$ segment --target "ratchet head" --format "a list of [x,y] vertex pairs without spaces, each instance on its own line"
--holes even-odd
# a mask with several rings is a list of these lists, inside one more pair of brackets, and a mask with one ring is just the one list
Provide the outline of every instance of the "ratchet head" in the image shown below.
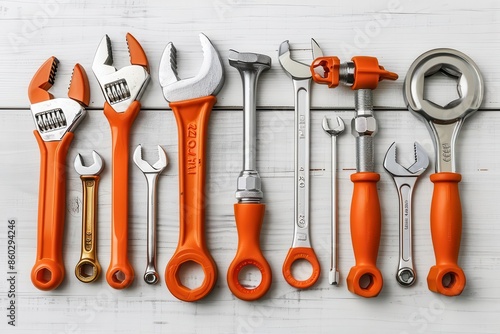
[[217,51],[209,39],[202,33],[199,35],[204,57],[201,67],[197,75],[193,77],[185,79],[179,79],[177,72],[176,49],[171,42],[167,45],[162,55],[159,68],[159,81],[163,91],[164,97],[168,102],[183,101],[211,95],[217,95],[224,83],[224,74],[222,62]]
[[418,176],[424,173],[429,164],[429,159],[427,154],[422,146],[418,142],[414,142],[414,148],[415,162],[408,168],[404,167],[397,162],[396,144],[394,141],[389,148],[387,152],[383,163],[384,167],[388,172],[394,176],[398,176],[402,177],[409,176]]
[[48,91],[54,83],[59,62],[56,57],[50,57],[39,69],[33,77],[29,85],[28,94],[31,103],[31,109],[37,130],[44,141],[50,141],[61,140],[66,133],[74,130],[86,114],[84,107],[88,106],[90,99],[90,91],[88,79],[85,70],[81,65],[77,64],[74,67],[68,92],[70,99],[66,98],[56,98]]
[[76,171],[79,175],[85,176],[94,175],[99,175],[103,169],[104,164],[102,159],[99,154],[95,151],[93,151],[92,154],[94,162],[92,165],[88,166],[84,166],[82,157],[79,153],[76,157],[74,163],[74,167]]
[[102,39],[99,45],[94,58],[92,68],[95,75],[100,85],[106,100],[113,108],[116,112],[124,112],[130,105],[134,101],[140,99],[150,79],[148,62],[145,54],[141,46],[138,42],[131,34],[127,33],[126,38],[130,56],[131,65],[122,68],[118,71],[113,65],[113,58],[110,38],[106,34]]
[[337,116],[336,119],[336,125],[332,128],[329,123],[329,119],[325,116],[323,119],[322,126],[324,131],[331,136],[337,136],[341,134],[345,129],[345,125],[341,117]]
[[[408,109],[414,114],[428,122],[447,124],[456,122],[469,116],[478,109],[481,104],[484,93],[484,85],[482,77],[478,68],[471,58],[457,50],[441,48],[428,51],[417,58],[413,63],[407,73],[404,84],[404,96]],[[425,78],[434,74],[440,70],[447,75],[456,78],[458,81],[457,89],[460,97],[443,107],[424,98],[424,92]]]
[[134,152],[133,159],[135,163],[143,173],[156,173],[158,174],[162,172],[168,163],[167,155],[166,154],[162,147],[158,145],[158,151],[159,159],[155,164],[151,165],[146,161],[142,159],[142,146],[139,144]]
[[[310,66],[294,60],[291,57],[289,42],[287,39],[286,41],[282,42],[279,48],[279,61],[282,67],[292,79],[310,79],[312,76],[310,69]],[[314,39],[311,39],[311,44],[313,59],[324,56],[323,55],[322,51],[317,43]]]

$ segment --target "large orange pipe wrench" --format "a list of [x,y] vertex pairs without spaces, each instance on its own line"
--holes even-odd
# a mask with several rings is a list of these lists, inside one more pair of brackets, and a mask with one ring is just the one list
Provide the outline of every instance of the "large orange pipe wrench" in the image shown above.
[[127,34],[126,38],[130,55],[130,61],[132,65],[124,67],[117,71],[112,65],[113,61],[111,42],[108,36],[104,36],[100,43],[94,58],[92,68],[103,92],[106,101],[104,105],[104,113],[111,127],[112,141],[112,211],[111,226],[112,230],[111,245],[111,261],[106,274],[106,279],[109,285],[116,289],[122,289],[127,287],[134,281],[134,271],[128,259],[128,181],[129,159],[129,140],[131,127],[141,108],[139,100],[145,90],[150,77],[147,58],[141,46],[131,34]]
[[28,93],[31,104],[31,108],[36,128],[34,134],[39,146],[41,159],[40,170],[37,245],[37,253],[36,262],[31,273],[31,280],[38,289],[45,290],[51,290],[57,288],[64,279],[65,272],[62,254],[62,242],[65,218],[66,188],[66,157],[69,146],[74,136],[73,132],[86,114],[84,107],[88,106],[90,98],[90,92],[88,79],[83,67],[78,64],[75,65],[68,93],[69,98],[55,98],[48,91],[53,85],[59,61],[54,57],[50,57],[38,70],[30,83]]
[[[236,196],[238,203],[234,205],[235,218],[238,234],[238,247],[237,252],[228,269],[227,276],[228,285],[233,294],[240,299],[249,301],[259,299],[269,290],[272,280],[272,271],[260,248],[260,233],[263,222],[265,210],[265,204],[261,203],[263,196],[261,188],[261,177],[256,169],[257,137],[257,123],[256,100],[257,83],[260,74],[271,67],[271,58],[266,55],[251,53],[241,53],[230,49],[229,56],[229,64],[239,71],[243,84],[243,96],[244,102],[243,109],[243,169],[238,178]],[[253,266],[261,272],[261,280],[258,286],[250,289],[240,283],[239,275],[242,269],[249,266]]]
[[[347,278],[347,286],[350,291],[363,297],[376,297],[380,292],[383,285],[383,277],[376,265],[380,240],[381,228],[381,213],[376,184],[381,176],[375,172],[374,153],[374,137],[377,132],[376,120],[373,115],[372,92],[382,79],[396,80],[399,75],[387,71],[379,65],[376,57],[356,56],[349,62],[341,63],[338,57],[324,57],[315,59],[310,69],[315,82],[325,84],[332,88],[336,87],[340,83],[351,87],[355,92],[355,106],[356,116],[352,119],[351,130],[356,139],[356,173],[351,175],[351,180],[354,184],[350,218],[351,236],[356,264],[350,271]],[[322,68],[324,73],[315,72],[318,67]]]
[[[177,298],[184,301],[196,301],[206,296],[213,288],[217,279],[217,267],[207,248],[205,238],[205,169],[206,165],[205,146],[209,118],[212,108],[216,101],[215,95],[219,92],[224,83],[224,75],[222,62],[216,50],[210,41],[204,34],[199,34],[204,56],[201,68],[197,75],[191,78],[180,80],[177,75],[176,50],[173,44],[169,43],[164,50],[159,67],[159,80],[165,98],[171,107],[176,119],[178,131],[179,161],[179,189],[180,221],[179,240],[177,249],[167,265],[165,272],[166,284],[171,293]],[[186,262],[193,262],[199,264],[204,270],[204,280],[200,286],[192,290],[183,285],[179,276],[179,270]]]
[[[294,234],[292,244],[284,261],[282,269],[283,276],[288,283],[295,288],[304,289],[309,287],[316,283],[320,274],[320,265],[311,244],[310,233],[309,193],[310,185],[309,181],[310,135],[310,100],[311,80],[312,76],[308,66],[292,59],[288,41],[283,41],[279,48],[279,61],[282,67],[292,80],[294,89],[295,118],[294,127],[295,150],[294,161]],[[292,265],[299,260],[308,261],[312,267],[312,272],[309,278],[300,280],[293,276]],[[313,58],[323,56],[319,45],[311,38]]]
[[[461,180],[461,175],[456,172],[455,142],[464,121],[480,107],[484,93],[483,79],[477,66],[468,56],[456,50],[450,49],[434,49],[423,54],[416,59],[411,66],[406,76],[404,86],[404,96],[408,109],[415,115],[425,122],[433,140],[436,157],[436,173],[429,176],[434,185],[431,207],[430,222],[432,239],[436,261],[436,265],[431,268],[427,277],[428,288],[432,291],[449,296],[455,296],[461,294],[466,284],[466,277],[461,267],[457,264],[460,247],[462,228],[462,215],[458,184]],[[440,71],[446,75],[457,79],[458,85],[459,98],[449,103],[445,106],[441,106],[424,98],[424,88],[425,78]]]

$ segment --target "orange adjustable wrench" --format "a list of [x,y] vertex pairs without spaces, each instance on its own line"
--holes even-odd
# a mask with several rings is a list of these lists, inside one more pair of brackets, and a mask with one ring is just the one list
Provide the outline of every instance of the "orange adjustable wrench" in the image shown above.
[[[160,62],[159,75],[159,80],[165,98],[171,107],[176,119],[178,131],[179,159],[179,191],[180,219],[179,242],[176,250],[166,267],[165,274],[167,287],[176,298],[186,301],[196,301],[206,296],[213,288],[217,279],[217,270],[216,265],[206,246],[204,229],[205,221],[205,144],[208,127],[208,121],[212,108],[216,101],[215,95],[219,92],[223,85],[224,79],[223,65],[216,50],[210,41],[204,34],[200,34],[204,57],[200,71],[195,77],[179,80],[177,75],[176,50],[173,44],[169,42],[164,51]],[[204,280],[200,287],[194,289],[190,289],[182,284],[178,274],[181,266],[188,262],[195,262],[203,268],[204,274]]]
[[112,181],[111,262],[106,274],[106,279],[109,285],[116,289],[122,289],[128,287],[134,280],[134,270],[128,259],[128,179],[129,157],[129,138],[132,125],[140,110],[140,99],[150,78],[147,58],[141,46],[131,34],[127,34],[126,38],[130,55],[130,61],[132,65],[124,67],[118,70],[112,66],[113,60],[111,42],[108,36],[104,36],[100,43],[94,58],[92,69],[100,85],[106,100],[104,107],[104,113],[111,127],[112,141]]
[[36,129],[34,133],[39,146],[41,158],[38,217],[37,252],[36,262],[31,273],[31,280],[38,289],[45,290],[51,290],[57,288],[64,279],[65,272],[62,254],[62,242],[65,218],[66,190],[66,159],[67,151],[72,140],[74,130],[86,114],[84,107],[88,106],[90,98],[90,92],[88,78],[82,66],[78,64],[75,65],[68,93],[69,98],[55,98],[48,91],[53,85],[59,61],[54,57],[50,57],[38,70],[30,83],[28,93],[31,104],[31,109],[35,123]]
[[[379,174],[375,173],[374,156],[374,137],[377,132],[377,124],[373,115],[372,92],[382,79],[396,80],[399,75],[387,71],[381,66],[379,66],[377,58],[371,57],[360,56],[352,58],[351,62],[341,63],[337,57],[322,57],[315,59],[311,66],[311,71],[314,82],[326,84],[332,89],[340,83],[351,87],[355,92],[355,107],[356,115],[351,124],[352,133],[356,138],[356,173],[351,175],[351,180],[354,184],[350,218],[351,236],[356,263],[351,269],[347,278],[348,290],[363,297],[376,297],[380,292],[383,285],[383,280],[381,272],[376,266],[381,230],[381,218],[380,205],[376,185],[380,178]],[[315,71],[317,67],[323,68],[323,75]]]
[[[419,118],[424,121],[432,137],[435,151],[436,173],[429,176],[434,185],[431,207],[430,221],[432,240],[437,264],[431,268],[427,277],[428,288],[432,291],[448,296],[455,296],[461,294],[466,284],[466,277],[458,263],[462,229],[462,212],[458,184],[461,180],[461,175],[456,172],[455,143],[460,130],[466,118],[473,114],[480,107],[484,94],[484,83],[479,69],[472,59],[457,50],[449,49],[434,49],[423,54],[416,59],[411,66],[406,76],[404,86],[404,96],[408,109]],[[442,106],[424,98],[425,78],[439,71],[457,79],[460,98]]]
[[[272,280],[272,274],[271,269],[260,248],[260,233],[264,217],[265,205],[261,203],[263,196],[261,188],[261,178],[256,168],[257,136],[256,92],[258,79],[261,73],[271,68],[271,58],[266,55],[251,53],[240,53],[234,50],[230,50],[229,57],[229,64],[238,70],[243,81],[244,99],[244,106],[243,139],[244,145],[243,164],[244,168],[238,178],[236,196],[238,203],[234,205],[235,219],[238,232],[238,249],[236,255],[228,269],[227,276],[228,285],[233,294],[240,299],[249,301],[259,299],[269,290]],[[261,273],[261,282],[255,288],[248,288],[240,283],[239,274],[243,268],[254,265]]]

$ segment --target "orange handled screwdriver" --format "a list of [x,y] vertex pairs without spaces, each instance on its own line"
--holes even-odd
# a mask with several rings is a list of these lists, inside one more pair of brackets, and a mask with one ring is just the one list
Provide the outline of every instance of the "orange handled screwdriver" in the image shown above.
[[[169,43],[164,50],[159,67],[159,81],[162,88],[164,97],[168,101],[176,119],[178,131],[179,161],[179,193],[180,219],[179,242],[176,250],[166,267],[165,274],[166,283],[169,290],[176,298],[185,301],[196,301],[206,296],[213,288],[217,280],[217,267],[206,245],[205,236],[205,169],[207,162],[205,156],[209,117],[217,95],[224,83],[223,65],[215,48],[210,41],[204,34],[199,34],[204,56],[201,68],[195,77],[180,80],[177,75],[177,69],[176,50],[173,44]],[[201,266],[204,273],[204,279],[200,287],[191,289],[183,285],[179,276],[180,267],[189,262],[194,262]]]
[[[238,232],[238,249],[235,257],[229,267],[227,274],[228,285],[233,294],[240,299],[249,301],[259,299],[269,290],[272,280],[272,274],[271,269],[260,248],[260,233],[264,217],[265,205],[261,203],[263,196],[261,188],[261,179],[256,167],[257,137],[256,91],[258,79],[261,73],[271,68],[271,58],[266,55],[251,53],[240,53],[234,50],[229,51],[229,64],[238,70],[242,78],[244,95],[243,150],[243,163],[244,167],[238,178],[236,196],[238,203],[234,205],[235,219]],[[261,273],[261,282],[255,288],[248,288],[240,283],[239,276],[241,270],[248,266],[255,266]]]
[[93,63],[92,68],[104,94],[106,101],[104,105],[104,113],[110,125],[112,137],[112,191],[111,248],[111,261],[106,274],[106,279],[109,285],[116,289],[122,289],[127,287],[134,281],[134,270],[128,259],[128,189],[129,143],[131,128],[140,110],[141,106],[139,101],[149,81],[150,76],[147,58],[141,46],[131,34],[127,34],[126,38],[130,56],[130,61],[132,65],[124,67],[119,70],[113,67],[113,59],[110,39],[107,35],[103,37],[96,52]]
[[[432,291],[448,296],[460,295],[465,287],[466,279],[464,272],[457,263],[459,254],[462,229],[462,215],[458,184],[461,180],[461,175],[456,172],[455,143],[457,137],[465,119],[471,115],[480,107],[484,93],[484,83],[477,65],[466,55],[456,50],[450,49],[434,49],[423,54],[414,61],[407,74],[404,85],[404,97],[409,110],[415,115],[424,121],[433,139],[436,157],[436,173],[431,175],[430,179],[434,184],[434,188],[431,205],[430,225],[436,261],[436,265],[431,268],[427,277],[428,288]],[[424,98],[424,90],[425,78],[439,71],[454,78],[459,82],[458,87],[460,98],[451,102],[445,106],[441,106]]]
[[64,279],[65,273],[62,250],[66,202],[66,157],[69,146],[74,136],[73,132],[87,113],[84,108],[89,105],[90,93],[88,78],[82,66],[75,64],[68,93],[69,98],[55,98],[48,91],[53,85],[59,61],[55,57],[51,57],[42,65],[31,80],[28,92],[36,128],[34,134],[39,146],[41,158],[38,213],[37,253],[36,262],[31,273],[32,284],[41,290],[51,290],[57,288]]
[[[398,78],[397,74],[386,71],[383,67],[379,66],[377,58],[371,57],[358,56],[353,58],[351,62],[341,63],[337,57],[323,57],[315,59],[311,67],[314,82],[328,84],[330,88],[334,88],[340,83],[351,87],[355,92],[355,107],[356,115],[352,121],[351,128],[352,133],[356,138],[356,173],[351,176],[351,180],[354,184],[350,218],[351,222],[351,236],[356,264],[350,271],[347,278],[348,290],[363,297],[376,297],[380,292],[383,285],[383,280],[381,272],[376,266],[381,230],[381,216],[380,205],[376,185],[380,178],[379,174],[375,173],[374,154],[374,137],[378,130],[376,120],[373,115],[372,96],[372,90],[378,86],[379,81],[385,79],[394,80]],[[316,72],[317,67],[323,68],[323,74]]]

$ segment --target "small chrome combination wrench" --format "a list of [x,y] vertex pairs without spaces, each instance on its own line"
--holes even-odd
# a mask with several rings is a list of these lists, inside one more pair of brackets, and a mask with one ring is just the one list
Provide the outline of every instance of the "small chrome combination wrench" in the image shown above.
[[413,263],[412,252],[412,195],[415,184],[419,176],[424,173],[429,164],[429,159],[427,154],[421,145],[415,142],[414,147],[415,161],[410,167],[406,168],[399,164],[396,159],[396,143],[393,143],[387,151],[384,161],[384,167],[392,177],[397,188],[399,199],[399,219],[400,223],[399,232],[399,262],[396,279],[401,286],[410,286],[415,282],[416,274]]
[[147,218],[147,264],[144,276],[145,282],[149,284],[156,284],[159,279],[159,275],[156,269],[156,216],[157,210],[156,206],[157,202],[157,183],[158,177],[166,167],[168,163],[167,157],[165,152],[159,145],[158,148],[159,160],[152,165],[142,159],[142,146],[138,145],[134,152],[133,159],[135,163],[143,173],[147,181],[148,189],[148,196],[147,205],[148,209]]

